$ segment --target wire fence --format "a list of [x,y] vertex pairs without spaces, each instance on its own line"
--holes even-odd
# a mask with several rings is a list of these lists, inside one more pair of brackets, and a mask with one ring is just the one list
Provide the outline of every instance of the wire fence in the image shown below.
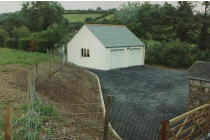
[[[12,116],[14,116],[12,125],[12,129],[10,129],[12,140],[35,140],[39,139],[48,140],[60,140],[64,139],[73,140],[82,140],[87,139],[94,140],[99,140],[103,139],[104,127],[104,114],[101,103],[99,97],[95,97],[89,93],[78,102],[72,103],[68,103],[56,102],[49,99],[37,93],[37,88],[41,87],[43,83],[48,82],[47,80],[53,76],[57,72],[63,68],[66,63],[66,55],[64,54],[54,55],[54,53],[48,51],[50,60],[46,62],[36,63],[35,67],[29,72],[28,77],[28,93],[27,98],[21,101],[13,101],[13,106],[14,112]],[[1,110],[0,123],[0,140],[6,139],[4,138],[8,136],[4,132],[5,126],[8,126],[5,124],[6,108],[9,102],[1,102]]]
[[[13,102],[14,112],[13,127],[13,140],[35,140],[39,139],[44,140],[100,140],[104,139],[105,115],[103,111],[99,96],[95,96],[89,90],[83,98],[78,99],[74,102],[57,102],[52,100],[37,93],[37,88],[40,88],[50,78],[65,66],[66,62],[66,54],[58,54],[48,51],[49,55],[49,61],[38,63],[36,65],[28,74],[28,97],[25,99]],[[159,139],[160,129],[160,120],[164,118],[153,113],[141,114],[134,113],[135,111],[133,107],[125,104],[116,104],[113,102],[111,106],[110,115],[110,121],[112,126],[121,137],[126,140],[154,140]],[[5,136],[3,131],[5,124],[4,120],[6,113],[7,102],[0,101],[1,106],[0,111],[4,113],[0,113],[0,140],[3,140]],[[115,140],[115,136],[109,136],[110,140]],[[66,84],[70,84],[64,77],[63,80]],[[81,86],[85,87],[88,86],[81,82]]]
[[[151,114],[147,114],[137,115],[134,111],[133,107],[129,105],[119,104],[114,104],[113,102],[111,109],[110,117],[110,121],[112,126],[122,139],[129,140],[155,140],[159,139],[160,127],[160,123],[161,122],[157,121],[157,116],[155,116]],[[156,119],[151,119],[154,118]]]

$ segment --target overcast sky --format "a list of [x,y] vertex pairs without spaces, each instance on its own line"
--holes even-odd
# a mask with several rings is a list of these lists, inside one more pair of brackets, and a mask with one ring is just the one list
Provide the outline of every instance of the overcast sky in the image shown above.
[[[98,7],[98,6],[102,8],[102,9],[117,8],[123,3],[126,3],[126,1],[59,1],[66,10],[84,9],[90,9],[88,8],[95,9]],[[4,13],[11,12],[20,11],[21,9],[21,5],[22,1],[0,1],[0,13]],[[155,4],[158,4],[163,5],[164,3],[164,1],[154,1],[149,3]],[[170,4],[176,5],[177,2],[173,1],[169,1]],[[195,9],[197,10],[201,10],[201,6],[199,6]],[[143,3],[145,1],[140,1],[140,3]]]

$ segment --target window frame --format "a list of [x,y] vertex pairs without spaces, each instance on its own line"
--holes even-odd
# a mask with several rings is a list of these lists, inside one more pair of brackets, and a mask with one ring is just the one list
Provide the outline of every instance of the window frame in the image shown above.
[[90,57],[90,49],[86,48],[81,48],[81,57],[87,57],[85,58]]

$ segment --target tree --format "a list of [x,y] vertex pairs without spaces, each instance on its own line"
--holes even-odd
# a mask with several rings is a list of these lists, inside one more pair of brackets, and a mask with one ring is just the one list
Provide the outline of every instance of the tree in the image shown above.
[[16,12],[14,13],[10,13],[6,19],[5,18],[5,23],[4,27],[7,32],[11,35],[12,33],[13,28],[16,27],[18,28],[19,27],[23,25],[24,25],[24,19],[21,12]]
[[21,10],[25,19],[26,24],[28,28],[32,31],[40,31],[45,30],[50,26],[54,24],[58,24],[62,21],[63,17],[64,10],[60,3],[59,3],[55,1],[32,1],[28,2],[23,2],[22,4],[22,8]]
[[12,32],[13,39],[14,37],[17,41],[20,37],[21,38],[29,37],[31,34],[30,30],[26,27],[24,26],[22,26],[18,28],[14,27],[13,31]]
[[201,50],[210,49],[210,32],[209,34],[208,30],[210,27],[210,15],[209,17],[210,11],[210,2],[208,1],[204,1],[205,2],[202,2],[203,7],[204,5],[204,12],[202,13],[198,13],[197,18],[198,16],[198,19],[201,23],[201,31],[200,31],[198,43]]
[[136,22],[137,20],[137,11],[139,10],[140,4],[139,2],[128,2],[128,3],[120,5],[118,13],[117,11],[115,15],[117,19],[117,21],[118,19],[121,23],[126,25],[132,22]]
[[96,10],[97,11],[101,11],[102,10],[101,7],[97,7]]
[[194,30],[194,25],[193,27],[194,19],[193,12],[194,6],[192,2],[183,1],[179,1],[178,3],[177,14],[178,15],[176,19],[176,23],[175,27],[178,38],[179,36],[180,41],[185,42],[190,42],[190,37],[189,33],[193,30]]
[[3,47],[4,45],[4,41],[8,38],[8,34],[0,25],[0,47]]

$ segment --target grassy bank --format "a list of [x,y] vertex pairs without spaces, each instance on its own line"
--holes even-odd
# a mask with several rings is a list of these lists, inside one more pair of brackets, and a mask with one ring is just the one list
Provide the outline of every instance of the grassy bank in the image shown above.
[[15,64],[27,65],[31,65],[35,64],[36,60],[39,62],[46,61],[50,60],[49,59],[49,55],[43,53],[31,52],[23,51],[19,50],[15,50],[6,48],[0,48],[0,65]]

